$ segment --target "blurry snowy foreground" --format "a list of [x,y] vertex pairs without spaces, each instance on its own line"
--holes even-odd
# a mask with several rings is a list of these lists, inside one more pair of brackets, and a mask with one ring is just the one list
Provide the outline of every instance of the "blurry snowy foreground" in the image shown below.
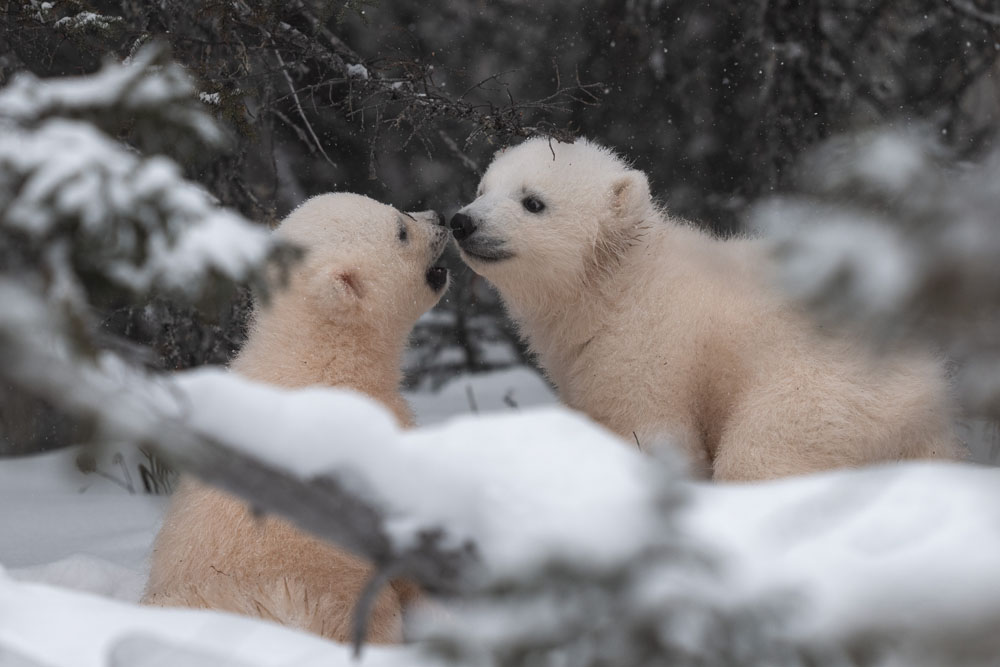
[[[993,430],[1000,419],[1000,311],[996,307],[1000,300],[1000,150],[982,151],[972,159],[961,160],[926,126],[883,129],[837,137],[821,145],[803,160],[796,192],[760,201],[751,210],[747,222],[770,243],[783,287],[831,329],[849,329],[868,337],[877,347],[914,339],[933,345],[951,363],[956,396],[965,417],[992,423]],[[988,456],[996,461],[998,441],[993,433]]]
[[[908,464],[752,485],[722,486],[685,481],[671,461],[652,460],[579,415],[556,406],[458,418],[402,433],[382,407],[349,391],[329,389],[281,390],[212,369],[183,373],[133,394],[167,423],[177,423],[227,451],[312,487],[326,479],[372,512],[373,525],[334,529],[354,547],[399,562],[430,552],[449,559],[447,572],[435,571],[425,582],[445,593],[445,609],[416,619],[416,643],[402,648],[365,648],[361,664],[503,664],[509,646],[592,665],[601,654],[632,655],[621,643],[655,644],[681,664],[866,664],[905,665],[992,664],[999,654],[1000,595],[1000,471],[968,465]],[[349,648],[274,625],[215,612],[142,608],[135,605],[144,573],[141,555],[159,507],[155,500],[125,496],[108,486],[76,495],[54,473],[65,454],[0,464],[0,492],[10,512],[0,519],[5,541],[31,535],[28,545],[0,544],[0,555],[18,568],[0,576],[0,665],[354,665]],[[32,567],[32,552],[56,554],[51,542],[80,538],[80,528],[61,524],[60,515],[88,502],[99,512],[88,519],[96,543],[75,545],[93,556],[76,556],[45,567]],[[268,510],[268,489],[259,489],[255,501]]]

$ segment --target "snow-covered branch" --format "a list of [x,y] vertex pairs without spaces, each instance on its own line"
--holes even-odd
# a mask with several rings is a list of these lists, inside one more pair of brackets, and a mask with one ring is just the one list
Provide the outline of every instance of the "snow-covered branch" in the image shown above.
[[41,82],[26,74],[18,77],[0,93],[0,247],[0,271],[11,273],[64,301],[104,302],[114,293],[133,295],[161,289],[194,300],[217,289],[220,283],[261,279],[265,263],[283,253],[266,230],[219,206],[205,190],[183,178],[180,168],[165,156],[143,156],[97,128],[116,129],[114,118],[143,118],[157,126],[156,136],[168,137],[176,133],[193,135],[203,142],[218,142],[221,130],[196,100],[193,84],[179,66],[162,62],[162,49],[147,46],[130,65],[108,65],[94,76]]
[[143,158],[83,122],[52,119],[29,131],[0,121],[0,233],[6,246],[23,251],[17,264],[47,268],[50,278],[65,274],[75,290],[87,291],[87,282],[97,276],[130,293],[144,294],[155,288],[197,298],[213,275],[232,281],[247,280],[269,257],[275,247],[268,231],[217,205],[206,191],[184,179],[175,163],[163,157]]
[[916,334],[934,342],[966,369],[959,379],[964,405],[972,414],[1000,418],[1000,376],[995,371],[1000,354],[1000,318],[995,314],[1000,295],[1000,152],[994,152],[973,163],[959,162],[918,128],[910,131],[892,130],[839,138],[821,147],[805,162],[800,194],[765,201],[754,208],[750,223],[770,239],[784,285],[812,309],[828,327],[857,327],[878,343]]
[[125,64],[108,61],[100,71],[90,76],[41,79],[27,72],[18,73],[0,93],[0,116],[23,127],[33,127],[53,118],[65,118],[85,121],[113,134],[126,127],[143,143],[142,149],[148,152],[176,151],[178,139],[193,148],[199,146],[217,149],[224,144],[226,136],[221,127],[199,101],[197,87],[184,69],[170,60],[167,49],[160,43],[151,43],[138,50]]

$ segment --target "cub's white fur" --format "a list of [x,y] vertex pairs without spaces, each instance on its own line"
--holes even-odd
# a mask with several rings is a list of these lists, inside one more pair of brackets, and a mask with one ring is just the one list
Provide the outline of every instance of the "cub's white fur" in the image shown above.
[[[430,270],[448,241],[434,211],[409,215],[359,195],[329,194],[310,199],[288,216],[275,233],[307,250],[304,259],[293,268],[288,286],[257,311],[246,345],[232,364],[232,370],[249,378],[287,387],[332,385],[356,388],[387,405],[403,425],[412,424],[411,412],[399,393],[401,358],[410,329],[417,317],[437,302],[447,283],[443,269]],[[187,479],[177,491],[154,547],[151,573],[144,599],[146,604],[211,608],[266,618],[342,641],[352,639],[354,604],[373,573],[368,564],[275,518],[256,519],[239,499]],[[401,609],[417,592],[408,582],[395,582],[378,597],[369,626],[369,642],[394,642],[402,639]],[[330,447],[337,447],[337,433],[330,433]]]
[[939,363],[921,352],[903,351],[876,358],[858,341],[824,335],[772,285],[770,261],[759,242],[745,239],[720,240],[666,215],[651,198],[645,174],[631,169],[611,151],[583,140],[568,144],[536,138],[497,155],[481,181],[477,198],[452,219],[464,260],[497,287],[520,330],[565,401],[633,442],[648,446],[666,439],[684,450],[696,471],[719,480],[754,480],[900,459],[961,457],[961,448],[953,435],[947,389]]

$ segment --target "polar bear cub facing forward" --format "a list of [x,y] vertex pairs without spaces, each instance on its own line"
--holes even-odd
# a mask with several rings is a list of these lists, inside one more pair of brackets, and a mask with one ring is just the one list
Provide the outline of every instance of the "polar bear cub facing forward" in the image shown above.
[[[249,378],[286,387],[320,385],[348,387],[367,394],[390,408],[403,426],[412,424],[412,416],[399,391],[401,358],[412,325],[421,314],[435,304],[447,286],[448,271],[435,265],[449,238],[436,212],[406,214],[359,195],[334,194],[313,197],[288,216],[275,233],[306,250],[305,258],[293,267],[288,285],[257,311],[246,345],[231,366],[234,371]],[[143,602],[156,605],[212,608],[266,618],[345,642],[352,638],[354,606],[372,573],[367,563],[276,518],[254,518],[241,500],[187,479],[177,491],[154,547],[151,573]],[[385,589],[376,601],[369,624],[369,641],[388,642],[402,640],[401,611],[415,591],[401,581]],[[337,447],[337,433],[330,433],[330,447]]]
[[823,335],[773,286],[769,259],[758,241],[720,240],[665,215],[651,198],[645,174],[631,169],[611,151],[583,140],[570,144],[536,138],[498,154],[481,180],[476,200],[459,211],[450,222],[464,261],[496,286],[522,334],[566,402],[625,437],[648,445],[668,440],[683,449],[697,472],[722,480],[752,480],[902,459],[961,457],[961,450],[953,434],[946,385],[939,364],[928,356],[902,353],[875,361],[860,342]]

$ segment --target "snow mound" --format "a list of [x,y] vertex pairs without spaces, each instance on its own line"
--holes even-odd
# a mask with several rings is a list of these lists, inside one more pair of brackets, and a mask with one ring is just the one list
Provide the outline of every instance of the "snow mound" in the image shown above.
[[405,397],[414,410],[421,425],[436,423],[455,416],[473,414],[485,414],[494,412],[509,413],[517,410],[540,406],[558,405],[558,400],[553,390],[537,372],[524,366],[516,366],[508,369],[486,373],[459,376],[445,384],[435,391],[422,391],[406,392]]
[[383,511],[389,531],[402,549],[414,544],[423,530],[439,526],[456,547],[468,542],[476,544],[488,568],[497,573],[517,571],[548,557],[590,558],[595,564],[616,562],[645,545],[645,533],[656,523],[652,511],[657,487],[649,461],[614,436],[585,417],[562,408],[537,409],[513,414],[458,418],[441,425],[405,432],[398,430],[390,413],[372,400],[346,390],[319,388],[288,390],[257,383],[218,370],[204,369],[179,375],[177,386],[184,406],[178,416],[199,432],[305,479],[337,471],[354,474],[364,485],[367,498]]
[[127,602],[135,602],[140,599],[146,580],[146,573],[105,560],[84,554],[75,554],[49,564],[22,568],[10,572],[11,577],[17,580],[48,584],[66,589],[92,593]]
[[[546,574],[545,563],[568,562],[590,572],[647,560],[632,602],[657,614],[665,598],[688,597],[714,607],[740,609],[787,600],[791,612],[772,631],[796,643],[863,650],[871,640],[888,641],[897,665],[987,664],[1000,653],[1000,597],[1000,470],[966,464],[908,463],[754,484],[722,485],[672,480],[660,466],[584,417],[562,408],[521,409],[495,415],[469,415],[410,431],[400,431],[385,408],[360,395],[337,389],[286,390],[254,383],[219,370],[206,369],[178,374],[159,395],[171,418],[303,480],[334,473],[354,480],[351,489],[380,511],[386,532],[398,548],[405,548],[424,529],[438,527],[456,544],[473,543],[485,569],[499,581],[529,572]],[[17,537],[0,542],[0,563],[20,568],[0,578],[0,664],[29,659],[51,667],[118,664],[347,665],[348,649],[274,625],[218,613],[142,608],[68,589],[82,589],[133,601],[145,567],[142,563],[162,507],[100,479],[80,495],[80,473],[66,472],[68,454],[0,463],[0,535]],[[712,559],[697,578],[666,560],[660,569],[645,550],[664,528],[677,531],[675,543]],[[527,595],[521,616],[496,616],[496,625],[467,627],[483,636],[543,626],[550,616],[530,616],[535,600]],[[367,650],[363,664],[428,664],[418,649]],[[660,495],[666,485],[685,501],[665,506]],[[698,636],[698,613],[692,613],[692,637]],[[453,624],[470,623],[470,616],[457,614]]]
[[284,665],[333,667],[352,665],[381,667],[416,664],[412,649],[389,649],[367,648],[361,661],[354,661],[350,648],[271,623],[219,612],[142,607],[40,584],[15,582],[0,571],[0,665],[9,652],[23,659],[50,667],[109,667],[121,665],[213,665],[259,667]]
[[951,463],[907,463],[749,485],[693,485],[689,508],[682,514],[685,530],[723,556],[735,590],[750,596],[766,591],[791,590],[803,598],[804,612],[798,619],[803,636],[837,638],[902,634],[912,640],[926,643],[994,628],[1000,621],[1000,567],[1000,469]]

